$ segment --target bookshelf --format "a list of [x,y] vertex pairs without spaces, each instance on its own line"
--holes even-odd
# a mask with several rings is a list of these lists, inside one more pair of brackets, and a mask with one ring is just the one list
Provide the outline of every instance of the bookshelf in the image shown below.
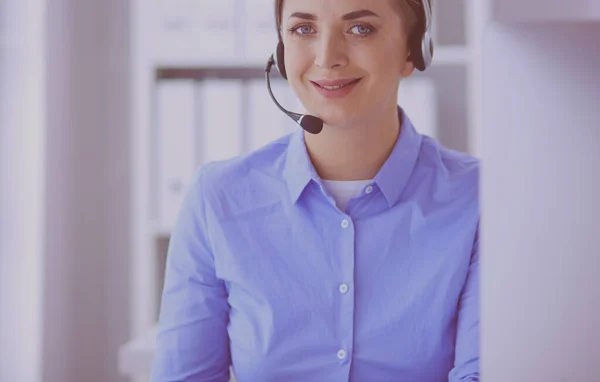
[[[265,92],[264,67],[276,44],[272,0],[223,0],[215,3],[190,0],[131,0],[132,33],[132,127],[133,135],[132,160],[134,177],[132,186],[133,246],[131,254],[132,268],[130,289],[131,301],[131,340],[120,349],[119,358],[120,370],[134,380],[147,380],[152,358],[156,322],[158,315],[166,255],[171,227],[170,220],[159,217],[161,191],[157,177],[159,169],[156,132],[161,108],[158,101],[163,84],[178,82],[197,98],[203,83],[218,80],[236,80],[244,84],[259,82]],[[433,89],[431,105],[418,116],[420,110],[415,110],[415,119],[426,118],[433,108],[436,138],[450,148],[479,155],[478,139],[480,99],[480,41],[488,10],[482,0],[443,0],[434,3],[434,35],[436,47],[432,66],[425,72],[416,72],[400,89],[424,89],[416,86],[421,79]],[[273,91],[279,96],[283,94],[283,104],[293,110],[300,110],[290,91],[274,69],[274,82],[280,86]],[[252,149],[246,141],[237,148],[241,153]],[[193,169],[204,160],[195,153]],[[186,185],[182,185],[174,186],[181,194]],[[247,95],[248,88],[241,86],[239,91]],[[241,139],[248,138],[245,131]]]

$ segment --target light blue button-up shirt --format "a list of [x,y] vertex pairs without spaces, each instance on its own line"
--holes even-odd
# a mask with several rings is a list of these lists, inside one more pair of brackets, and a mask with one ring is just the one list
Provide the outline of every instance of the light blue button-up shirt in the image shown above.
[[372,182],[341,211],[324,188],[308,157],[301,129],[253,153],[200,167],[185,199],[169,245],[152,382],[191,381],[214,382],[228,381],[231,365],[238,382],[300,381],[305,382],[406,382],[479,381],[479,248],[478,161],[467,155],[446,149],[431,139],[418,133],[399,107],[402,129],[393,151]]

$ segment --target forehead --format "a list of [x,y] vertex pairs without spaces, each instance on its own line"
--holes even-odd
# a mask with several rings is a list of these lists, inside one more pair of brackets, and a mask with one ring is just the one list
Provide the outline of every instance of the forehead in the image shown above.
[[398,17],[398,8],[396,4],[398,0],[284,0],[282,6],[282,19],[285,21],[292,13],[299,12],[311,14],[315,15],[319,19],[331,18],[340,19],[345,15],[351,12],[362,10],[368,10],[378,15],[382,19]]

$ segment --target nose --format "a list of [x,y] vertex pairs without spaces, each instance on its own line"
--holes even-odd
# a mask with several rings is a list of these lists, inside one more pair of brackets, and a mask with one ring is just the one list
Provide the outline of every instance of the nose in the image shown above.
[[340,36],[335,33],[329,33],[327,34],[323,34],[317,43],[317,49],[314,62],[317,67],[324,69],[331,69],[339,67],[344,67],[348,61],[345,49],[345,40]]

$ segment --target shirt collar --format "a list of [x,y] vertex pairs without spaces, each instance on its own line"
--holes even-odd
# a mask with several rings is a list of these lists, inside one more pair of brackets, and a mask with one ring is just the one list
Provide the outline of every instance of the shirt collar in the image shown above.
[[292,134],[287,151],[284,170],[284,178],[287,184],[289,193],[293,203],[296,203],[309,182],[313,179],[317,180],[318,176],[311,161],[306,148],[303,129],[299,128]]
[[[417,133],[406,113],[398,105],[398,116],[401,121],[401,132],[390,155],[376,176],[374,182],[381,190],[387,201],[389,206],[396,204],[405,188],[416,164],[423,136]],[[302,193],[311,180],[318,181],[319,178],[312,164],[306,148],[303,129],[298,129],[291,137],[287,151],[285,165],[283,174],[293,203],[297,202]]]
[[403,110],[398,105],[398,115],[401,121],[401,132],[391,153],[386,161],[376,176],[374,180],[384,195],[390,207],[398,203],[412,173],[416,165],[422,142],[422,136],[415,129],[409,118]]

